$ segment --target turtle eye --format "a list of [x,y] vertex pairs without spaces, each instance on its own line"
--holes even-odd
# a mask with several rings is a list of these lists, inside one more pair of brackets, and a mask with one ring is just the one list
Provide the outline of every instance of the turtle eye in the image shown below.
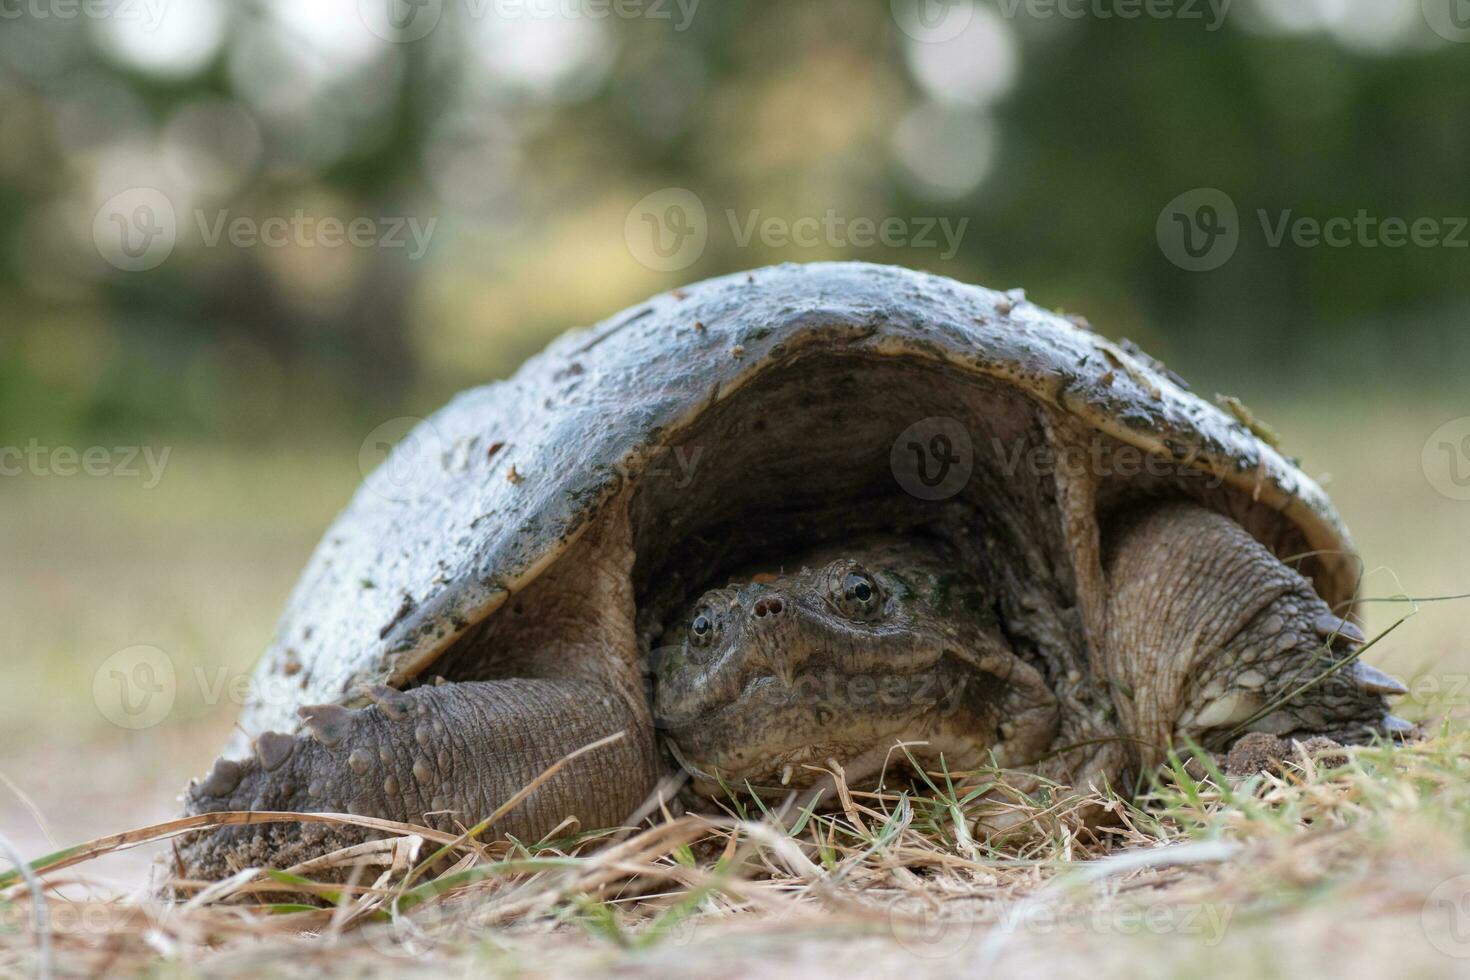
[[851,570],[842,577],[840,584],[841,594],[839,598],[839,605],[844,613],[855,619],[869,620],[875,617],[881,610],[883,600],[879,587],[872,577],[862,570]]
[[707,647],[712,641],[716,632],[715,622],[706,609],[701,609],[696,614],[689,625],[689,637],[692,644],[697,647]]

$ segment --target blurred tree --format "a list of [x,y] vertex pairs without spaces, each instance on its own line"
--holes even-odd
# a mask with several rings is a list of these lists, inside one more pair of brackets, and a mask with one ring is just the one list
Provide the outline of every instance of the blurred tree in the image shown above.
[[[962,32],[938,42],[906,33],[889,2],[729,3],[633,7],[644,16],[596,19],[584,7],[525,3],[515,17],[489,1],[418,5],[442,18],[420,38],[412,17],[398,35],[364,14],[373,4],[200,1],[164,7],[160,24],[23,15],[0,26],[0,395],[0,423],[19,432],[42,426],[183,428],[246,438],[430,407],[456,386],[506,372],[555,332],[686,280],[776,261],[851,258],[895,262],[999,286],[1025,285],[1038,302],[1085,312],[1100,326],[1216,375],[1279,383],[1301,373],[1340,381],[1443,376],[1468,358],[1466,247],[1272,247],[1268,230],[1291,218],[1456,219],[1470,214],[1470,48],[1432,35],[1412,0],[1293,7],[1270,0],[1240,0],[1223,21],[1032,16],[1027,3],[976,3]],[[300,212],[316,218],[415,218],[433,230],[422,258],[403,248],[205,247],[200,229],[220,213],[262,221]],[[788,221],[827,214],[967,221],[956,254],[916,247],[742,243],[735,229],[766,216]],[[696,264],[667,274],[640,267],[623,242],[623,222],[635,200],[667,186],[691,189],[707,206],[710,243]],[[164,189],[178,210],[178,246],[157,269],[120,273],[93,246],[94,220],[111,195],[135,186]],[[1161,209],[1182,191],[1220,188],[1238,206],[1240,245],[1230,261],[1212,272],[1188,272],[1168,262],[1154,234]]]

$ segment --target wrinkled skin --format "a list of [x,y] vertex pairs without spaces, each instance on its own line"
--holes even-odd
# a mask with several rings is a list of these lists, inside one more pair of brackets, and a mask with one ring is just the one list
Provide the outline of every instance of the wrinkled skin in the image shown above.
[[[188,811],[295,810],[347,812],[441,827],[470,827],[564,755],[600,737],[623,732],[622,741],[580,758],[506,817],[494,832],[533,839],[576,821],[584,829],[617,825],[644,802],[662,774],[657,735],[703,794],[814,786],[835,763],[852,785],[870,784],[904,759],[899,742],[920,766],[960,771],[994,765],[1080,780],[1079,770],[1054,770],[1069,734],[1045,664],[1028,662],[1008,642],[998,603],[945,545],[929,539],[873,536],[781,558],[702,595],[671,622],[652,657],[653,711],[629,691],[596,678],[467,680],[397,692],[378,688],[366,708],[305,707],[301,734],[259,736],[251,759],[221,762],[185,796]],[[1107,622],[1096,685],[1120,754],[1095,751],[1090,772],[1117,779],[1119,757],[1135,767],[1154,764],[1182,738],[1223,750],[1246,732],[1359,741],[1407,727],[1388,713],[1386,697],[1405,693],[1394,679],[1351,659],[1364,640],[1356,626],[1334,615],[1308,584],[1228,519],[1187,502],[1158,502],[1118,517],[1104,546]],[[187,840],[179,854],[194,877],[215,878],[247,865],[290,864],[364,838],[360,831],[279,823],[226,828]]]
[[1399,682],[1353,657],[1366,641],[1355,623],[1337,616],[1303,577],[1280,562],[1229,518],[1186,503],[1160,502],[1118,515],[1103,554],[1109,590],[1107,634],[1103,641],[1107,672],[1116,687],[1120,730],[1137,741],[1137,756],[1145,765],[1159,760],[1166,746],[1186,738],[1212,749],[1223,749],[1248,730],[1292,739],[1323,735],[1345,742],[1360,742],[1376,734],[1400,734],[1413,727],[1388,714],[1386,697],[1407,693]]
[[[1025,769],[1048,755],[1064,725],[1040,669],[1016,656],[998,622],[994,601],[938,543],[880,537],[771,563],[792,573],[760,576],[705,593],[683,613],[656,659],[655,716],[677,758],[710,796],[738,787],[806,786],[835,762],[852,783],[870,781],[892,762],[896,742],[915,742],[908,754],[923,765],[957,771],[988,765]],[[1223,750],[1245,731],[1299,739],[1321,734],[1349,743],[1407,727],[1387,713],[1386,697],[1405,693],[1400,683],[1351,657],[1365,640],[1355,624],[1335,616],[1302,577],[1282,564],[1229,519],[1189,504],[1161,503],[1121,516],[1105,557],[1110,588],[1107,651],[1115,687],[1116,734],[1139,764],[1156,764],[1181,739]]]
[[867,782],[904,757],[894,746],[903,741],[916,762],[957,771],[992,765],[1015,767],[1035,761],[1047,750],[1057,730],[1057,703],[1038,670],[1014,654],[999,627],[993,601],[976,580],[959,571],[952,553],[934,541],[873,538],[769,563],[789,574],[766,574],[705,593],[676,621],[669,644],[655,654],[655,716],[680,761],[697,777],[696,788],[713,795],[721,786],[811,786],[834,761],[850,782]]

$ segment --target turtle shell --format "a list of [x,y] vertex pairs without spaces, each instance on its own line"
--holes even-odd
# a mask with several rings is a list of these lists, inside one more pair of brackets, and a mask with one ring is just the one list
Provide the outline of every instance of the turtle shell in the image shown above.
[[[590,328],[567,332],[507,379],[462,393],[403,438],[330,527],[293,592],[241,719],[242,734],[295,727],[297,704],[350,701],[362,684],[411,684],[463,635],[554,565],[585,530],[646,481],[669,449],[699,430],[710,460],[738,458],[710,441],[771,438],[773,430],[831,432],[872,406],[911,401],[906,418],[926,411],[924,392],[959,386],[1028,407],[1056,441],[1094,436],[1112,449],[1130,447],[1176,468],[1173,477],[1112,476],[1098,481],[1060,539],[1066,548],[1096,545],[1096,509],[1134,493],[1187,492],[1234,516],[1280,556],[1303,554],[1300,567],[1330,604],[1350,606],[1356,587],[1352,544],[1323,490],[1263,438],[1237,405],[1229,412],[1194,395],[1160,364],[1097,335],[1084,322],[1035,307],[1019,291],[999,292],[917,272],[860,262],[778,266],[717,278],[655,297]],[[761,477],[770,466],[753,458],[742,473],[712,463],[718,478],[680,490],[679,505],[639,531],[639,554],[712,534],[697,515],[757,508],[781,514],[800,477]],[[876,467],[890,458],[886,442],[869,453],[786,439],[782,472],[832,473],[849,456]],[[827,497],[871,486],[872,474],[818,478]],[[700,421],[721,417],[717,431]]]

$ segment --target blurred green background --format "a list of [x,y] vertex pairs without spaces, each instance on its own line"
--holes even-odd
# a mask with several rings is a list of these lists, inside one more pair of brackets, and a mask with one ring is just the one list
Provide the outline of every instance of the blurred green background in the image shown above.
[[[363,475],[367,434],[394,418],[427,414],[460,388],[505,375],[557,333],[688,281],[776,262],[846,258],[902,264],[1000,288],[1022,286],[1037,303],[1086,315],[1103,334],[1131,337],[1210,394],[1242,394],[1332,493],[1364,546],[1368,595],[1470,591],[1470,509],[1455,478],[1470,465],[1466,372],[1470,359],[1470,11],[1462,0],[1154,0],[896,0],[892,2],[677,0],[29,0],[0,7],[0,446],[32,451],[0,480],[0,609],[7,680],[0,690],[0,824],[28,845],[115,830],[135,817],[167,815],[181,780],[205,767],[235,711],[217,681],[245,676],[314,541]],[[109,656],[140,643],[166,653],[177,695],[165,720],[139,731],[117,727],[97,707],[93,683]],[[1374,651],[1376,661],[1448,688],[1467,667],[1461,606],[1437,605]],[[1222,191],[1236,210],[1236,249],[1205,272],[1182,269],[1167,239],[1171,203],[1205,187]],[[1351,219],[1431,219],[1439,244],[1393,244],[1371,229],[1334,245],[1271,238],[1280,221]],[[638,235],[680,190],[699,201],[705,244],[662,260]],[[845,230],[797,243],[745,229],[832,215]],[[269,244],[213,230],[293,220],[316,229]],[[103,475],[72,474],[56,448],[107,450]],[[321,222],[368,222],[370,243],[331,245]],[[896,220],[900,235],[869,243],[851,225]],[[126,448],[169,453],[154,480],[141,455],[126,475]],[[1403,607],[1378,605],[1369,625],[1385,627]]]

